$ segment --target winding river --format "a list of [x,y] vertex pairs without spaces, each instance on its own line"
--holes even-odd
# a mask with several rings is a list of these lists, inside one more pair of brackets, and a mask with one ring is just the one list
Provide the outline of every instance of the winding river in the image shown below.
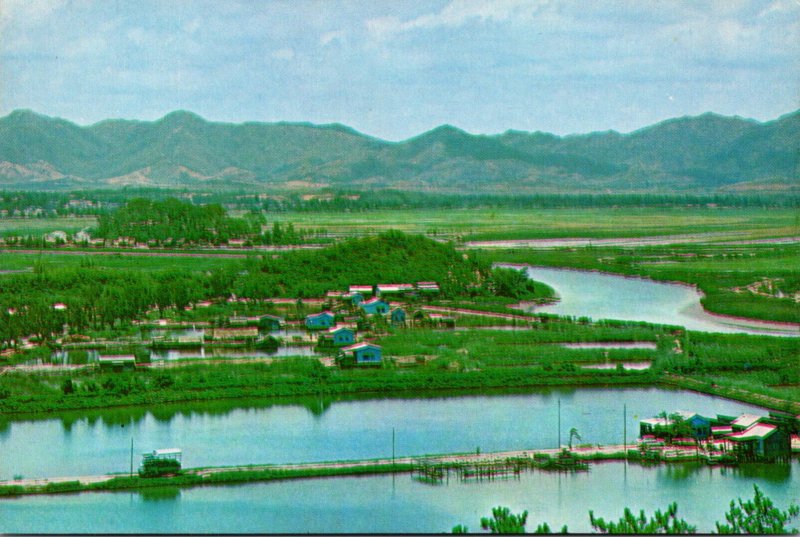
[[787,336],[800,336],[800,327],[796,325],[735,318],[711,314],[704,310],[700,302],[702,295],[693,287],[680,284],[658,282],[642,278],[625,277],[591,271],[537,267],[525,267],[531,279],[542,282],[556,290],[560,300],[555,304],[531,307],[530,311],[568,316],[637,321],[682,326],[690,330],[710,332]]

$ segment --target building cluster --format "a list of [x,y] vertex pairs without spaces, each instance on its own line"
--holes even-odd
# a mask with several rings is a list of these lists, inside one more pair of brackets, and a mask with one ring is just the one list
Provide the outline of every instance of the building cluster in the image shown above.
[[737,461],[771,461],[789,459],[794,446],[800,441],[797,434],[800,423],[800,416],[781,416],[773,414],[762,416],[747,414],[736,416],[717,415],[710,418],[693,412],[680,411],[668,416],[661,416],[640,421],[640,436],[643,447],[657,447],[666,444],[692,446],[703,445],[711,452],[733,455]]

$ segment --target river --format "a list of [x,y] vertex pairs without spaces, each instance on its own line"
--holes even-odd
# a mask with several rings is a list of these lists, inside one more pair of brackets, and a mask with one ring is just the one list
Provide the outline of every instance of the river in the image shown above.
[[550,305],[530,307],[531,311],[567,316],[588,317],[594,320],[614,319],[683,326],[690,330],[726,333],[742,333],[764,335],[800,336],[800,330],[797,326],[728,317],[710,314],[703,309],[700,302],[701,294],[694,288],[686,285],[658,282],[642,278],[626,277],[592,271],[538,267],[527,267],[528,276],[532,279],[547,284],[557,292],[560,301]]

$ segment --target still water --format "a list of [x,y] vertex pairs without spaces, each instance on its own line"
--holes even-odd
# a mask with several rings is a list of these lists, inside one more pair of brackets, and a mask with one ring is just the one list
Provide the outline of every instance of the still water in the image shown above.
[[138,466],[140,453],[159,448],[181,447],[184,467],[365,459],[391,456],[393,428],[397,456],[459,452],[551,448],[559,445],[558,402],[561,408],[561,442],[566,445],[568,431],[575,426],[586,444],[621,444],[623,440],[623,404],[627,405],[627,437],[630,442],[638,435],[638,419],[653,417],[662,411],[691,410],[705,415],[750,413],[765,414],[762,408],[687,391],[649,388],[559,388],[509,394],[403,399],[342,399],[335,401],[311,398],[276,404],[254,401],[249,407],[240,401],[207,403],[190,409],[183,405],[73,413],[27,421],[0,421],[0,481],[17,475],[28,477],[77,476],[129,471],[131,438],[135,449],[134,464]]
[[588,472],[571,474],[530,472],[517,479],[462,483],[455,479],[441,485],[427,485],[414,480],[408,475],[313,479],[219,487],[174,488],[124,492],[28,497],[0,500],[0,532],[57,533],[341,533],[345,532],[376,533],[449,532],[455,524],[464,524],[472,531],[480,531],[480,517],[489,515],[493,506],[504,505],[516,512],[529,510],[527,530],[532,532],[538,523],[547,522],[556,532],[566,523],[571,532],[590,532],[588,510],[606,519],[619,518],[625,505],[651,513],[676,500],[679,514],[705,534],[713,530],[715,520],[723,520],[730,499],[752,497],[755,483],[783,510],[792,502],[800,503],[800,464],[772,465],[745,465],[732,469],[693,464],[676,464],[645,467],[617,462],[593,464]]
[[545,268],[541,267],[527,267],[527,273],[531,279],[542,282],[555,289],[560,299],[556,304],[532,307],[532,311],[567,316],[588,317],[594,320],[607,319],[642,321],[652,323],[683,326],[690,330],[726,333],[740,333],[794,336],[800,336],[800,331],[797,327],[759,321],[729,318],[711,314],[703,310],[700,300],[701,294],[690,286],[657,282],[641,278],[631,278],[589,271]]

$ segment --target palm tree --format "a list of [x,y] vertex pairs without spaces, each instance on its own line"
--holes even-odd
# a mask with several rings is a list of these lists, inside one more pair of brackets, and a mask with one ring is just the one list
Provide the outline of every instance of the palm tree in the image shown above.
[[574,427],[570,429],[569,434],[569,450],[572,451],[572,444],[573,438],[581,442],[582,438],[575,427]]

